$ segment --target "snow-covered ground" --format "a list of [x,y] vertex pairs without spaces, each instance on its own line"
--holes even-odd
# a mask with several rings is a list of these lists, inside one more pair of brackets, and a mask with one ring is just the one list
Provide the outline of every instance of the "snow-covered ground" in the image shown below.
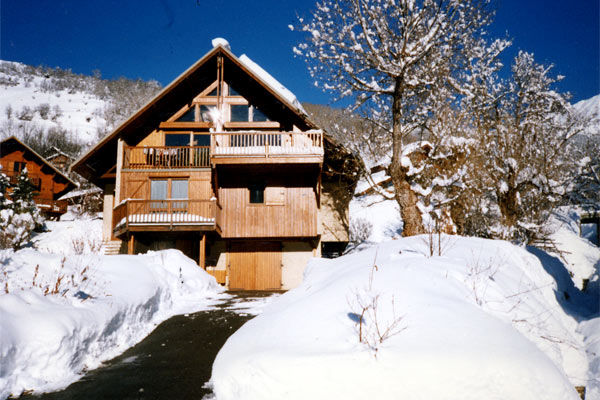
[[36,392],[51,391],[64,387],[81,377],[82,373],[119,354],[148,335],[158,323],[174,315],[207,309],[226,296],[221,286],[194,262],[175,249],[134,256],[104,256],[97,253],[101,219],[48,222],[51,231],[37,236],[34,241],[38,249],[24,249],[17,252],[6,250],[0,252],[2,271],[0,280],[0,399],[29,389]]
[[428,245],[423,237],[404,238],[375,245],[365,250],[333,260],[312,260],[300,287],[286,293],[265,308],[264,312],[231,336],[215,360],[211,382],[217,399],[280,399],[330,398],[361,399],[371,397],[417,399],[578,399],[573,386],[589,383],[583,336],[576,333],[577,321],[565,312],[555,279],[544,268],[538,258],[523,249],[502,241],[444,236],[445,250],[441,256],[430,257]]

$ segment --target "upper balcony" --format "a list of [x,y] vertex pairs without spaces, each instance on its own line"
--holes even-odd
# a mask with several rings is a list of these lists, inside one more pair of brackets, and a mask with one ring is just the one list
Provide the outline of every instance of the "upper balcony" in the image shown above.
[[244,131],[210,133],[210,146],[146,146],[142,147],[124,146],[123,169],[166,169],[205,168],[218,164],[260,164],[283,163],[323,163],[323,136],[322,131],[315,131],[306,132]]
[[292,163],[323,163],[323,136],[322,131],[315,131],[305,132],[254,132],[244,131],[211,133],[211,164],[237,164]]

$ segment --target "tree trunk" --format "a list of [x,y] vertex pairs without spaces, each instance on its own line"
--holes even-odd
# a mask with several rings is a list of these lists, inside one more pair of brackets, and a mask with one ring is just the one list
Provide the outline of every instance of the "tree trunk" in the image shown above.
[[399,205],[402,219],[404,224],[402,235],[406,237],[425,233],[422,221],[422,216],[420,211],[417,206],[417,196],[411,188],[406,175],[408,171],[401,163],[403,143],[402,120],[402,110],[401,106],[403,77],[397,77],[393,98],[392,112],[393,124],[392,136],[393,144],[392,150],[393,152],[389,171],[395,191],[395,198]]

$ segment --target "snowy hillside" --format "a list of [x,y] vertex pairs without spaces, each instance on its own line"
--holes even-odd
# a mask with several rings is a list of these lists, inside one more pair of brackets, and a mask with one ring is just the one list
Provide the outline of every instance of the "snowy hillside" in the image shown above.
[[122,78],[115,80],[105,80],[97,76],[78,75],[58,68],[34,67],[19,63],[0,60],[0,135],[5,136],[14,135],[20,137],[39,134],[57,134],[69,136],[69,140],[76,141],[85,148],[96,141],[98,137],[126,118],[156,93],[161,86],[156,82],[135,81]]
[[555,278],[546,271],[536,256],[506,242],[472,238],[443,236],[443,256],[430,256],[426,237],[412,237],[386,242],[334,260],[312,260],[301,286],[283,295],[229,338],[214,362],[212,380],[216,399],[282,399],[330,398],[359,399],[370,398],[376,393],[378,399],[432,399],[577,400],[574,385],[590,386],[583,335],[576,333],[577,321],[565,311]]
[[584,115],[588,116],[592,119],[592,123],[590,127],[586,130],[586,133],[591,134],[600,135],[600,94],[589,99],[583,100],[578,102],[573,105],[576,110]]
[[88,144],[96,139],[98,130],[107,123],[102,116],[108,101],[100,99],[89,91],[82,90],[78,91],[67,88],[60,90],[45,90],[51,78],[47,75],[37,74],[34,69],[23,64],[5,61],[0,61],[0,124],[10,123],[22,126],[24,131],[36,124],[46,129],[55,128],[66,130],[83,143]]

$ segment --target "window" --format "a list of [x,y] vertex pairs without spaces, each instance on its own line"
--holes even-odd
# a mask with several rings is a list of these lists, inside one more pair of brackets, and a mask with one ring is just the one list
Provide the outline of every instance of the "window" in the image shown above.
[[[188,186],[188,179],[153,179],[150,181],[151,189],[150,199],[153,200],[150,204],[150,211],[154,213],[166,212],[170,210],[170,212],[177,212],[182,213],[187,212]],[[178,200],[176,201],[168,201],[170,200]]]
[[165,134],[165,146],[189,146],[190,142],[190,135],[188,134]]
[[193,137],[193,146],[210,146],[210,134],[194,134]]
[[188,181],[186,180],[172,180],[171,183],[171,194],[170,198],[173,199],[187,199],[188,197]]
[[252,204],[260,204],[264,203],[264,197],[265,185],[256,184],[254,185],[249,186],[249,202]]
[[19,173],[24,169],[26,168],[26,163],[24,162],[14,162],[13,167],[13,171],[15,172],[19,172]]
[[216,87],[206,96],[217,96],[217,87]]
[[230,121],[233,122],[245,122],[249,121],[249,106],[247,105],[231,105],[230,108],[231,113],[230,117]]
[[193,106],[182,115],[176,120],[179,122],[194,122],[195,120],[195,106]]
[[253,106],[253,116],[252,120],[255,121],[261,121],[259,122],[269,121],[268,117],[260,110],[257,107]]
[[151,195],[150,200],[167,200],[168,184],[168,180],[151,180]]
[[229,86],[229,96],[240,96],[239,92],[236,90],[230,85]]
[[200,105],[200,121],[207,122],[211,122],[213,119],[213,114],[216,109],[216,106]]

